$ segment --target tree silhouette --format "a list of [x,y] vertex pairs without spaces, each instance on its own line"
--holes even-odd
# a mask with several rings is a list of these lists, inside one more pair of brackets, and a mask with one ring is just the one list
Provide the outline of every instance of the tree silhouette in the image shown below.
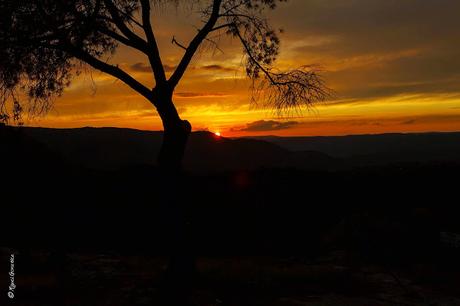
[[[173,102],[173,92],[181,80],[192,59],[202,45],[206,43],[217,44],[213,37],[228,35],[241,42],[247,76],[252,80],[253,98],[262,100],[279,111],[324,100],[329,92],[315,69],[306,65],[295,70],[280,72],[274,66],[280,47],[280,39],[264,15],[265,10],[275,9],[278,2],[284,2],[288,0],[187,0],[66,0],[0,0],[0,120],[19,119],[23,110],[33,114],[47,112],[54,97],[61,94],[73,76],[81,71],[83,63],[119,79],[148,100],[158,111],[164,127],[164,140],[159,156],[159,164],[168,169],[179,169],[191,127],[189,122],[181,119]],[[199,12],[203,23],[191,41],[185,45],[173,38],[172,43],[185,51],[173,73],[167,78],[151,20],[151,11],[166,5],[189,5]],[[139,51],[145,55],[151,67],[155,85],[150,89],[118,66],[105,60],[108,54],[114,53],[120,44]],[[28,99],[19,99],[26,92]]]

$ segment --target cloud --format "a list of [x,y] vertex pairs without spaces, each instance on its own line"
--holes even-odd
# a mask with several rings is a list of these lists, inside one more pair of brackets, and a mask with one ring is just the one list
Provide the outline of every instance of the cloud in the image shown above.
[[267,131],[271,131],[288,129],[299,124],[299,122],[295,121],[289,121],[283,122],[271,120],[261,120],[257,121],[246,124],[246,127],[239,129],[232,129],[232,131],[243,131],[248,132]]
[[[457,15],[460,8],[460,1],[444,0],[406,0],[402,1],[358,0],[349,1],[337,0],[292,0],[270,13],[270,20],[274,27],[283,27],[286,31],[281,37],[282,43],[280,59],[277,63],[281,69],[308,64],[320,64],[326,71],[325,76],[328,86],[334,89],[340,98],[365,100],[389,97],[406,94],[460,93],[460,74],[460,20]],[[241,56],[240,46],[223,39],[219,44],[225,52],[203,60],[200,65],[199,59],[190,67],[187,77],[190,82],[205,82],[197,79],[201,72],[205,72],[203,78],[209,78],[211,73],[226,74],[238,70],[237,64]],[[182,56],[182,51],[165,45],[162,56],[173,64]],[[174,26],[174,31],[183,33],[185,41],[190,26],[189,18],[187,23]],[[132,68],[138,71],[151,72],[147,64],[137,63]],[[169,29],[168,23],[170,16],[166,14],[160,18],[163,26]],[[171,71],[173,67],[168,66],[166,71]],[[169,35],[165,42],[170,43]]]
[[223,66],[215,64],[211,65],[209,65],[201,66],[200,68],[205,70],[218,71],[225,71],[232,72],[236,70],[233,68]]
[[[318,114],[314,111],[315,120],[303,122],[313,116],[306,115],[305,119],[289,118],[301,122],[298,126],[281,121],[255,121],[262,119],[268,120],[265,113],[254,111],[248,107],[251,84],[241,66],[241,45],[229,38],[219,39],[219,46],[225,53],[204,51],[195,57],[180,84],[175,97],[178,107],[187,107],[186,111],[194,125],[218,127],[223,130],[233,126],[235,131],[250,131],[275,130],[274,134],[306,133],[310,135],[425,130],[449,130],[458,129],[460,102],[460,19],[457,15],[460,8],[460,1],[446,0],[351,0],[292,0],[279,5],[278,9],[267,13],[273,28],[282,27],[286,31],[280,36],[282,43],[277,67],[281,70],[294,68],[304,64],[320,64],[325,70],[324,75],[328,86],[336,92],[338,101],[318,107]],[[56,109],[64,116],[71,114],[97,117],[102,113],[129,115],[132,111],[153,109],[151,104],[124,84],[99,73],[95,73],[98,88],[96,96],[91,96],[91,82],[75,83],[56,104]],[[192,24],[200,25],[200,19],[189,12],[171,7],[168,11],[155,15],[157,38],[165,65],[166,72],[170,73],[183,56],[183,50],[171,44],[171,37],[177,35],[185,43],[197,34]],[[121,45],[112,64],[125,63],[123,67],[137,79],[148,84],[152,84],[151,69],[146,58]],[[358,119],[336,120],[342,116]],[[410,101],[402,101],[399,97],[410,97]],[[120,124],[115,119],[112,125]]]
[[176,68],[176,66],[172,66],[167,64],[162,65],[164,66],[165,72],[174,72]]
[[418,93],[422,94],[459,92],[460,76],[460,40],[460,19],[455,16],[460,9],[460,1],[442,0],[437,1],[427,0],[383,1],[375,0],[356,0],[352,1],[334,0],[325,1],[321,0],[302,1],[298,0],[282,6],[274,14],[274,22],[283,26],[287,33],[281,37],[284,41],[282,52],[288,51],[288,57],[300,63],[319,63],[329,70],[326,79],[342,98],[363,98],[386,97],[408,93]]
[[403,121],[402,124],[407,125],[411,125],[416,123],[416,120],[414,119],[410,119]]
[[[135,71],[133,72],[151,73],[152,71],[151,66],[141,62],[139,62],[130,66],[130,70]],[[174,71],[176,67],[165,64],[164,66],[165,72],[172,72]]]
[[202,92],[178,92],[174,94],[174,95],[180,98],[193,98],[204,97],[208,98],[215,97],[225,97],[229,95],[221,93]]
[[146,63],[139,62],[130,66],[130,68],[132,71],[139,72],[151,73],[152,71],[150,66],[145,64]]

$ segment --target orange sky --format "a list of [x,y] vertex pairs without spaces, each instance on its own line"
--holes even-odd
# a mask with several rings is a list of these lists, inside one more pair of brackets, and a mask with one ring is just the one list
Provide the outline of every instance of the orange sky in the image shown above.
[[[308,64],[320,64],[326,71],[324,75],[328,84],[336,93],[336,98],[312,109],[279,117],[269,110],[258,108],[250,103],[249,83],[245,78],[241,64],[241,45],[229,39],[221,40],[221,51],[205,49],[197,56],[176,91],[174,99],[182,117],[190,121],[195,130],[207,129],[220,132],[225,136],[262,135],[336,135],[393,132],[460,131],[460,19],[457,15],[460,10],[460,2],[449,0],[391,0],[387,1],[369,0],[344,1],[340,0],[291,0],[268,15],[274,26],[283,29],[281,53],[277,65],[281,70]],[[153,106],[121,82],[94,70],[76,77],[62,97],[57,98],[51,111],[43,117],[26,120],[26,125],[53,127],[109,126],[154,130],[161,129],[161,124]],[[165,8],[160,12],[154,12],[152,19],[167,71],[176,65],[184,51],[170,44],[173,36],[185,44],[190,39],[199,23],[190,11]],[[118,64],[143,83],[153,86],[146,57],[121,46],[109,61]]]

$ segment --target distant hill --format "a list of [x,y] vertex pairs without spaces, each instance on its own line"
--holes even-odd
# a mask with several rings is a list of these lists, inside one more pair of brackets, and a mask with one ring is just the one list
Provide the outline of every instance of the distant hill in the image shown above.
[[[392,134],[331,137],[275,137],[271,136],[231,139],[217,136],[208,132],[193,132],[183,161],[186,169],[196,172],[217,172],[266,168],[293,168],[305,170],[342,170],[356,167],[379,166],[398,163],[431,162],[460,162],[460,133]],[[75,166],[96,169],[115,169],[139,166],[155,166],[162,139],[162,132],[157,132],[115,128],[96,128],[56,129],[23,127],[6,129],[13,131],[15,136],[8,139],[22,139],[18,150],[23,147],[28,153],[22,153],[23,159],[33,155],[58,157],[67,163]],[[46,148],[50,153],[44,154]],[[10,151],[15,147],[10,145]]]
[[454,132],[450,133],[419,133],[397,134],[361,135],[340,136],[324,137],[278,137],[274,136],[248,137],[254,139],[267,141],[280,146],[288,150],[296,152],[307,151],[315,151],[322,152],[334,158],[339,158],[345,160],[348,165],[356,166],[381,165],[392,163],[411,162],[460,162],[460,132]]
[[162,137],[162,133],[129,129],[109,128],[87,128],[65,129],[33,128],[24,127],[19,130],[29,137],[47,146],[50,151],[58,153],[68,162],[72,164],[92,168],[96,168],[109,169],[137,165],[155,165],[155,156],[159,149]]
[[[162,132],[143,131],[130,129],[112,128],[89,128],[67,129],[32,128],[24,127],[15,130],[28,138],[47,147],[50,151],[60,156],[67,162],[74,165],[98,169],[114,169],[118,168],[144,165],[155,166],[157,155],[160,149],[162,138]],[[251,170],[264,167],[286,167],[306,169],[327,169],[337,163],[334,159],[320,152],[293,152],[267,141],[251,139],[231,139],[217,136],[209,132],[195,132],[191,135],[183,163],[187,169],[196,172],[216,172],[240,170]]]
[[[113,247],[131,251],[137,248],[157,251],[167,244],[165,230],[178,220],[173,220],[174,209],[170,209],[171,189],[178,203],[184,203],[192,216],[197,250],[232,252],[283,252],[290,249],[293,253],[316,250],[320,247],[315,241],[322,231],[340,222],[353,232],[364,233],[358,238],[364,245],[381,246],[380,238],[366,235],[375,232],[375,226],[394,228],[385,217],[379,226],[374,220],[364,221],[365,227],[355,226],[360,221],[354,217],[347,223],[341,222],[346,215],[354,216],[361,208],[367,217],[368,210],[375,210],[375,215],[380,216],[385,212],[401,216],[402,224],[414,234],[405,236],[390,234],[399,237],[406,237],[395,249],[405,246],[410,250],[415,237],[425,243],[428,236],[420,233],[417,223],[411,223],[410,207],[425,205],[437,210],[432,214],[442,216],[441,224],[449,233],[458,231],[458,207],[452,204],[457,195],[457,183],[454,179],[460,170],[460,164],[448,163],[457,158],[455,142],[443,141],[445,134],[428,136],[429,142],[425,146],[417,134],[415,142],[410,135],[404,135],[404,145],[398,147],[398,142],[388,142],[384,145],[373,139],[392,139],[392,135],[362,136],[371,139],[361,143],[356,152],[341,143],[351,141],[347,137],[336,139],[321,138],[337,148],[349,149],[349,155],[338,156],[321,152],[306,138],[296,144],[304,146],[293,150],[263,139],[229,139],[206,132],[192,133],[185,159],[186,168],[204,175],[186,174],[178,185],[172,185],[155,171],[156,157],[161,143],[162,133],[126,129],[106,128],[58,129],[4,127],[0,125],[0,148],[1,172],[5,179],[2,186],[2,208],[6,217],[0,226],[0,244],[51,245],[98,248]],[[402,156],[412,162],[409,156],[427,156],[427,160],[449,157],[440,161],[445,164],[384,164]],[[428,156],[433,148],[441,148],[438,155]],[[381,163],[371,167],[358,167],[364,165],[371,165],[370,161]],[[446,154],[445,147],[450,143],[451,148]],[[288,143],[291,139],[282,139]]]

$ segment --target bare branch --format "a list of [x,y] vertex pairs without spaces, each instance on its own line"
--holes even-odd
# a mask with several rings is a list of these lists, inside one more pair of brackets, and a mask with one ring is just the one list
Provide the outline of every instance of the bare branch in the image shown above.
[[176,40],[175,36],[173,36],[171,43],[176,45],[181,48],[185,50],[187,50],[187,47],[186,47],[180,43]]
[[153,32],[151,23],[150,18],[150,0],[141,0],[142,12],[142,26],[144,30],[147,39],[148,45],[148,57],[154,73],[157,84],[166,82],[165,71],[161,59],[158,46]]
[[219,46],[218,41],[217,43],[214,39],[210,38],[205,38],[205,41],[210,43],[214,48],[214,50],[217,50],[223,54],[224,54],[224,52]]
[[210,15],[208,20],[202,29],[198,31],[197,35],[193,38],[189,45],[186,49],[186,51],[175,71],[169,80],[170,83],[173,88],[176,86],[182,77],[191,61],[194,55],[205,38],[211,32],[215,25],[219,17],[220,8],[223,0],[213,0],[212,11]]
[[138,50],[145,51],[147,45],[146,41],[137,35],[129,29],[119,14],[119,10],[114,3],[110,0],[104,0],[104,2],[113,20],[113,21],[119,30],[130,40],[131,40]]
[[235,25],[233,24],[235,23],[228,23],[226,24],[220,25],[215,27],[210,31],[212,32],[216,31],[226,28],[230,28]]
[[[265,66],[254,56],[253,51],[238,29],[234,29],[234,32],[240,40],[245,50],[250,66],[255,66],[256,68],[248,72],[253,81],[253,95],[254,101],[262,95],[266,107],[273,107],[281,114],[284,110],[295,109],[303,105],[309,107],[315,103],[324,101],[333,95],[333,91],[326,86],[324,80],[319,74],[320,70],[313,66],[303,66],[297,69],[286,72],[273,72],[271,68]],[[265,78],[261,79],[258,76],[259,70]]]
[[131,22],[136,25],[140,28],[142,29],[143,27],[143,25],[138,21],[130,14],[128,14],[125,12],[117,8],[119,13],[126,17],[129,21],[130,22]]
[[102,61],[88,53],[76,48],[71,47],[65,50],[76,58],[88,64],[94,68],[118,78],[134,90],[143,96],[150,101],[152,101],[152,91],[136,80],[123,70],[117,66],[114,66]]
[[[39,1],[10,1],[1,4],[0,35],[0,118],[5,111],[4,102],[8,99],[8,110],[13,110],[14,95],[10,94],[11,90],[20,90],[28,95],[38,107],[49,105],[47,100],[62,93],[75,71],[75,59],[119,79],[153,103],[160,112],[169,107],[177,113],[171,105],[166,107],[159,101],[155,101],[155,97],[163,97],[173,93],[196,53],[206,48],[219,50],[219,39],[224,35],[232,36],[242,44],[247,75],[253,82],[253,98],[262,94],[267,105],[279,110],[296,108],[302,105],[309,106],[330,96],[332,92],[326,87],[318,69],[313,66],[305,66],[286,72],[279,72],[274,65],[279,54],[280,46],[279,32],[273,29],[265,16],[264,11],[275,8],[277,4],[287,0],[210,0],[206,1],[152,0],[113,0],[51,1],[44,5]],[[150,17],[153,5],[171,3],[177,6],[187,3],[190,9],[199,5],[203,24],[189,43],[183,43],[172,37],[172,43],[185,51],[171,77],[167,79]],[[155,89],[150,89],[120,68],[105,61],[105,54],[113,54],[120,43],[137,50],[148,56],[156,85]]]
[[297,69],[285,72],[273,73],[270,72],[270,77],[255,80],[253,87],[255,97],[261,94],[264,106],[276,109],[280,115],[284,111],[294,109],[300,109],[301,106],[311,107],[315,103],[325,101],[333,95],[333,91],[327,87],[317,68],[312,66],[303,66]]
[[[99,31],[103,34],[108,36],[125,45],[131,47],[135,49],[137,49],[138,45],[134,43],[130,40],[116,32],[111,30],[107,28],[101,28]],[[141,51],[143,50],[138,50]]]

